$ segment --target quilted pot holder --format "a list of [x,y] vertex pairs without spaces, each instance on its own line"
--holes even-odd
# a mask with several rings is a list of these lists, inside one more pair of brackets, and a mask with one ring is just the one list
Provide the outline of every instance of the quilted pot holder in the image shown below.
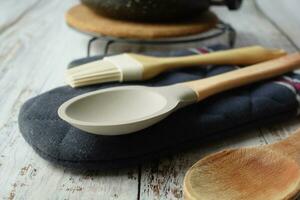
[[[67,167],[85,169],[96,169],[119,168],[133,166],[179,152],[185,149],[197,146],[202,143],[228,135],[238,134],[243,131],[268,124],[273,124],[297,116],[299,106],[298,99],[298,94],[300,90],[300,75],[293,72],[278,78],[254,84],[219,94],[209,98],[197,104],[186,107],[177,111],[167,118],[157,124],[146,129],[132,134],[119,136],[102,136],[90,134],[73,127],[58,117],[57,110],[60,105],[67,100],[78,95],[95,90],[122,85],[118,83],[108,83],[76,89],[66,86],[57,88],[30,99],[22,106],[19,116],[19,128],[24,138],[41,157],[54,163]],[[209,66],[175,70],[164,73],[152,80],[145,82],[129,83],[153,86],[160,86],[207,77],[233,70],[236,66]],[[153,52],[144,54],[167,56],[180,56],[223,49],[221,45],[216,47],[162,52]],[[69,65],[72,67],[101,57],[92,57],[78,60]]]

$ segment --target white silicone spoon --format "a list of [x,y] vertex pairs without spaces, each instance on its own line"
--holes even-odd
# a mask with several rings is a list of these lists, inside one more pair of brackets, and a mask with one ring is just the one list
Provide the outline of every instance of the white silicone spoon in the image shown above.
[[163,119],[176,110],[184,106],[197,102],[214,94],[261,80],[270,78],[293,70],[300,66],[300,53],[286,56],[276,59],[212,77],[200,80],[193,81],[162,87],[129,86],[125,86],[95,91],[78,96],[71,99],[61,105],[58,111],[59,117],[72,125],[86,132],[103,135],[118,135],[132,133],[148,127]]

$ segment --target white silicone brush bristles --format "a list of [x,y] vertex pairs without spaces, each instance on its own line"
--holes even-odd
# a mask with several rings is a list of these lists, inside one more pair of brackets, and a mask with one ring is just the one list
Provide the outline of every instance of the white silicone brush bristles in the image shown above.
[[120,81],[121,77],[121,71],[116,68],[113,64],[107,61],[101,60],[103,61],[96,61],[73,68],[69,69],[66,73],[65,76],[66,83],[68,84],[72,87],[78,87],[90,85],[100,83],[116,81]]
[[140,80],[142,76],[142,64],[132,58],[126,54],[122,54],[115,56],[107,57],[100,61],[95,61],[72,68],[67,70],[65,75],[65,79],[66,83],[73,87],[78,87],[96,84],[108,82],[112,82],[119,81],[121,82],[125,80]]

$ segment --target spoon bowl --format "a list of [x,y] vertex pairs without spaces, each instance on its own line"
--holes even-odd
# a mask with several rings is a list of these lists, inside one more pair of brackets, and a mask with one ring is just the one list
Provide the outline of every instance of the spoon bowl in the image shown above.
[[186,174],[184,182],[184,192],[185,200],[215,200],[219,199],[228,200],[263,200],[268,199],[277,200],[290,199],[296,196],[300,188],[300,167],[296,161],[279,152],[266,148],[244,148],[240,149],[226,150],[216,154],[214,154],[203,159],[196,163]]
[[100,90],[79,96],[66,102],[59,108],[58,113],[60,117],[80,129],[91,133],[100,134],[119,135],[137,131],[148,127],[156,123],[169,115],[173,111],[187,104],[197,101],[197,97],[194,91],[188,88],[177,85],[172,86],[162,87],[129,86],[125,87],[118,87],[110,89]]

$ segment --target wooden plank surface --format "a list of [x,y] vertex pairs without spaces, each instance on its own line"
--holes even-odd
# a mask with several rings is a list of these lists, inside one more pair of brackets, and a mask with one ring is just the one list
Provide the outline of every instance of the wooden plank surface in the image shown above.
[[[289,0],[283,1],[275,0],[277,1],[271,0],[256,0],[254,5],[258,11],[262,13],[262,17],[268,20],[282,35],[284,37],[290,42],[289,46],[291,46],[290,51],[300,51],[300,37],[299,39],[300,31],[300,12],[299,14],[300,1],[296,0]],[[268,128],[265,128],[261,130],[263,134],[265,139],[268,143],[272,143],[276,141],[280,140],[288,136],[294,131],[300,127],[300,122],[298,118],[289,122]]]
[[290,39],[293,44],[297,46],[298,50],[300,49],[300,27],[299,29],[300,23],[300,14],[299,10],[300,4],[299,0],[287,0],[283,1],[277,0],[257,0],[257,6],[266,16],[277,28],[279,28],[282,33],[289,39]]
[[[98,172],[76,171],[54,166],[36,155],[23,139],[18,130],[17,123],[17,116],[20,107],[25,100],[40,93],[63,84],[63,73],[67,63],[73,59],[85,56],[88,37],[70,30],[63,21],[64,12],[78,1],[73,0],[67,1],[54,0],[50,1],[26,0],[22,1],[12,0],[0,2],[0,121],[0,199],[123,199],[141,199],[145,200],[160,199],[182,199],[182,183],[185,172],[193,163],[210,153],[230,147],[261,145],[283,139],[299,126],[299,119],[272,127],[251,131],[244,134],[200,146],[194,150],[167,158],[154,163],[129,170],[114,171],[102,173]],[[232,24],[238,32],[237,46],[259,44],[269,47],[283,48],[291,52],[300,47],[299,26],[300,17],[297,10],[299,6],[298,0],[275,1],[271,0],[258,0],[257,6],[253,0],[246,0],[243,8],[237,12],[229,12],[223,8],[215,8],[214,10],[223,20]],[[272,20],[266,18],[261,11],[265,12]],[[285,13],[281,15],[273,15],[280,11]]]
[[[102,173],[84,172],[73,172],[69,170],[53,166],[36,155],[19,133],[17,123],[17,114],[22,103],[27,99],[49,89],[63,84],[63,73],[67,65],[72,59],[86,55],[85,47],[88,37],[69,30],[64,21],[64,12],[78,1],[63,1],[59,0],[47,1],[31,1],[1,1],[0,14],[2,29],[0,37],[0,104],[0,174],[0,199],[88,199],[136,199],[138,189],[136,169],[122,171]],[[2,13],[2,6],[4,2],[6,12]],[[19,15],[18,20],[12,18]]]

